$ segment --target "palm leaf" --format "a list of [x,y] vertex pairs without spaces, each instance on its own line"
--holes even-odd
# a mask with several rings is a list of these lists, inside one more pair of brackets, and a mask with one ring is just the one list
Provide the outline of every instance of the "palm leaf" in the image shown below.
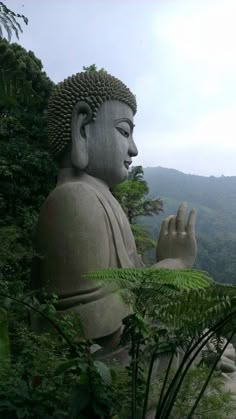
[[6,31],[9,43],[11,41],[12,31],[14,32],[18,40],[19,38],[19,32],[23,33],[23,31],[20,24],[19,23],[16,18],[18,18],[23,19],[23,20],[26,25],[28,24],[28,20],[25,16],[20,14],[16,14],[12,11],[6,7],[6,5],[2,2],[0,2],[0,39],[3,38],[3,32],[1,26],[2,25]]
[[[9,20],[6,16],[2,15],[0,15],[0,28],[2,24],[2,26],[3,26],[7,33],[7,37],[9,42],[11,41],[12,32],[9,24]],[[0,37],[1,38],[3,37],[3,33],[1,28]]]

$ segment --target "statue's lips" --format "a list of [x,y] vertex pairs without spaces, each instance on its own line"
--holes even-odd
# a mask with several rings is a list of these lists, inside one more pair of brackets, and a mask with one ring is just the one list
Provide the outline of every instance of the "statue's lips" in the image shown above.
[[125,161],[124,164],[127,169],[129,169],[130,164],[131,166],[132,161]]

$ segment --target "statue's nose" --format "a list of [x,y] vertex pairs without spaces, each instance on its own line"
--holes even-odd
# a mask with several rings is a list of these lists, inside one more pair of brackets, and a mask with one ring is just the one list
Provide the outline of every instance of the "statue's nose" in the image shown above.
[[129,149],[128,151],[130,156],[133,157],[138,155],[138,150],[136,145],[132,137],[130,139],[129,145]]

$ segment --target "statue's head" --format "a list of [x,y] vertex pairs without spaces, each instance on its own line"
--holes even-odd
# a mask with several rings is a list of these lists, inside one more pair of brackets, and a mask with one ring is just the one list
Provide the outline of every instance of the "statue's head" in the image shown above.
[[136,156],[138,152],[132,136],[133,130],[133,117],[136,112],[136,99],[129,89],[119,80],[104,71],[87,71],[72,76],[57,85],[50,99],[48,113],[48,132],[50,148],[54,156],[60,161],[61,165],[65,165],[65,156],[67,164],[69,159],[71,166],[103,180],[110,185],[124,181],[128,174],[128,169],[132,156]]

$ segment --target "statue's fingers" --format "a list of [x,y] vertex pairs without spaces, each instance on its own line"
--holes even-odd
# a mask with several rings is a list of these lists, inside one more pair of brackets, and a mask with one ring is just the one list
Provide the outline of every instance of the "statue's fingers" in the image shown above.
[[182,202],[177,212],[176,221],[176,229],[178,233],[182,233],[185,232],[185,215],[187,207],[187,203],[186,202]]
[[195,208],[194,210],[193,208],[190,212],[187,224],[186,230],[188,234],[190,234],[194,235],[195,233],[196,214]]
[[172,217],[173,216],[169,216],[165,219],[164,220],[161,225],[160,236],[168,234],[169,228],[169,223]]
[[169,221],[168,232],[171,234],[176,233],[176,216],[172,215]]

